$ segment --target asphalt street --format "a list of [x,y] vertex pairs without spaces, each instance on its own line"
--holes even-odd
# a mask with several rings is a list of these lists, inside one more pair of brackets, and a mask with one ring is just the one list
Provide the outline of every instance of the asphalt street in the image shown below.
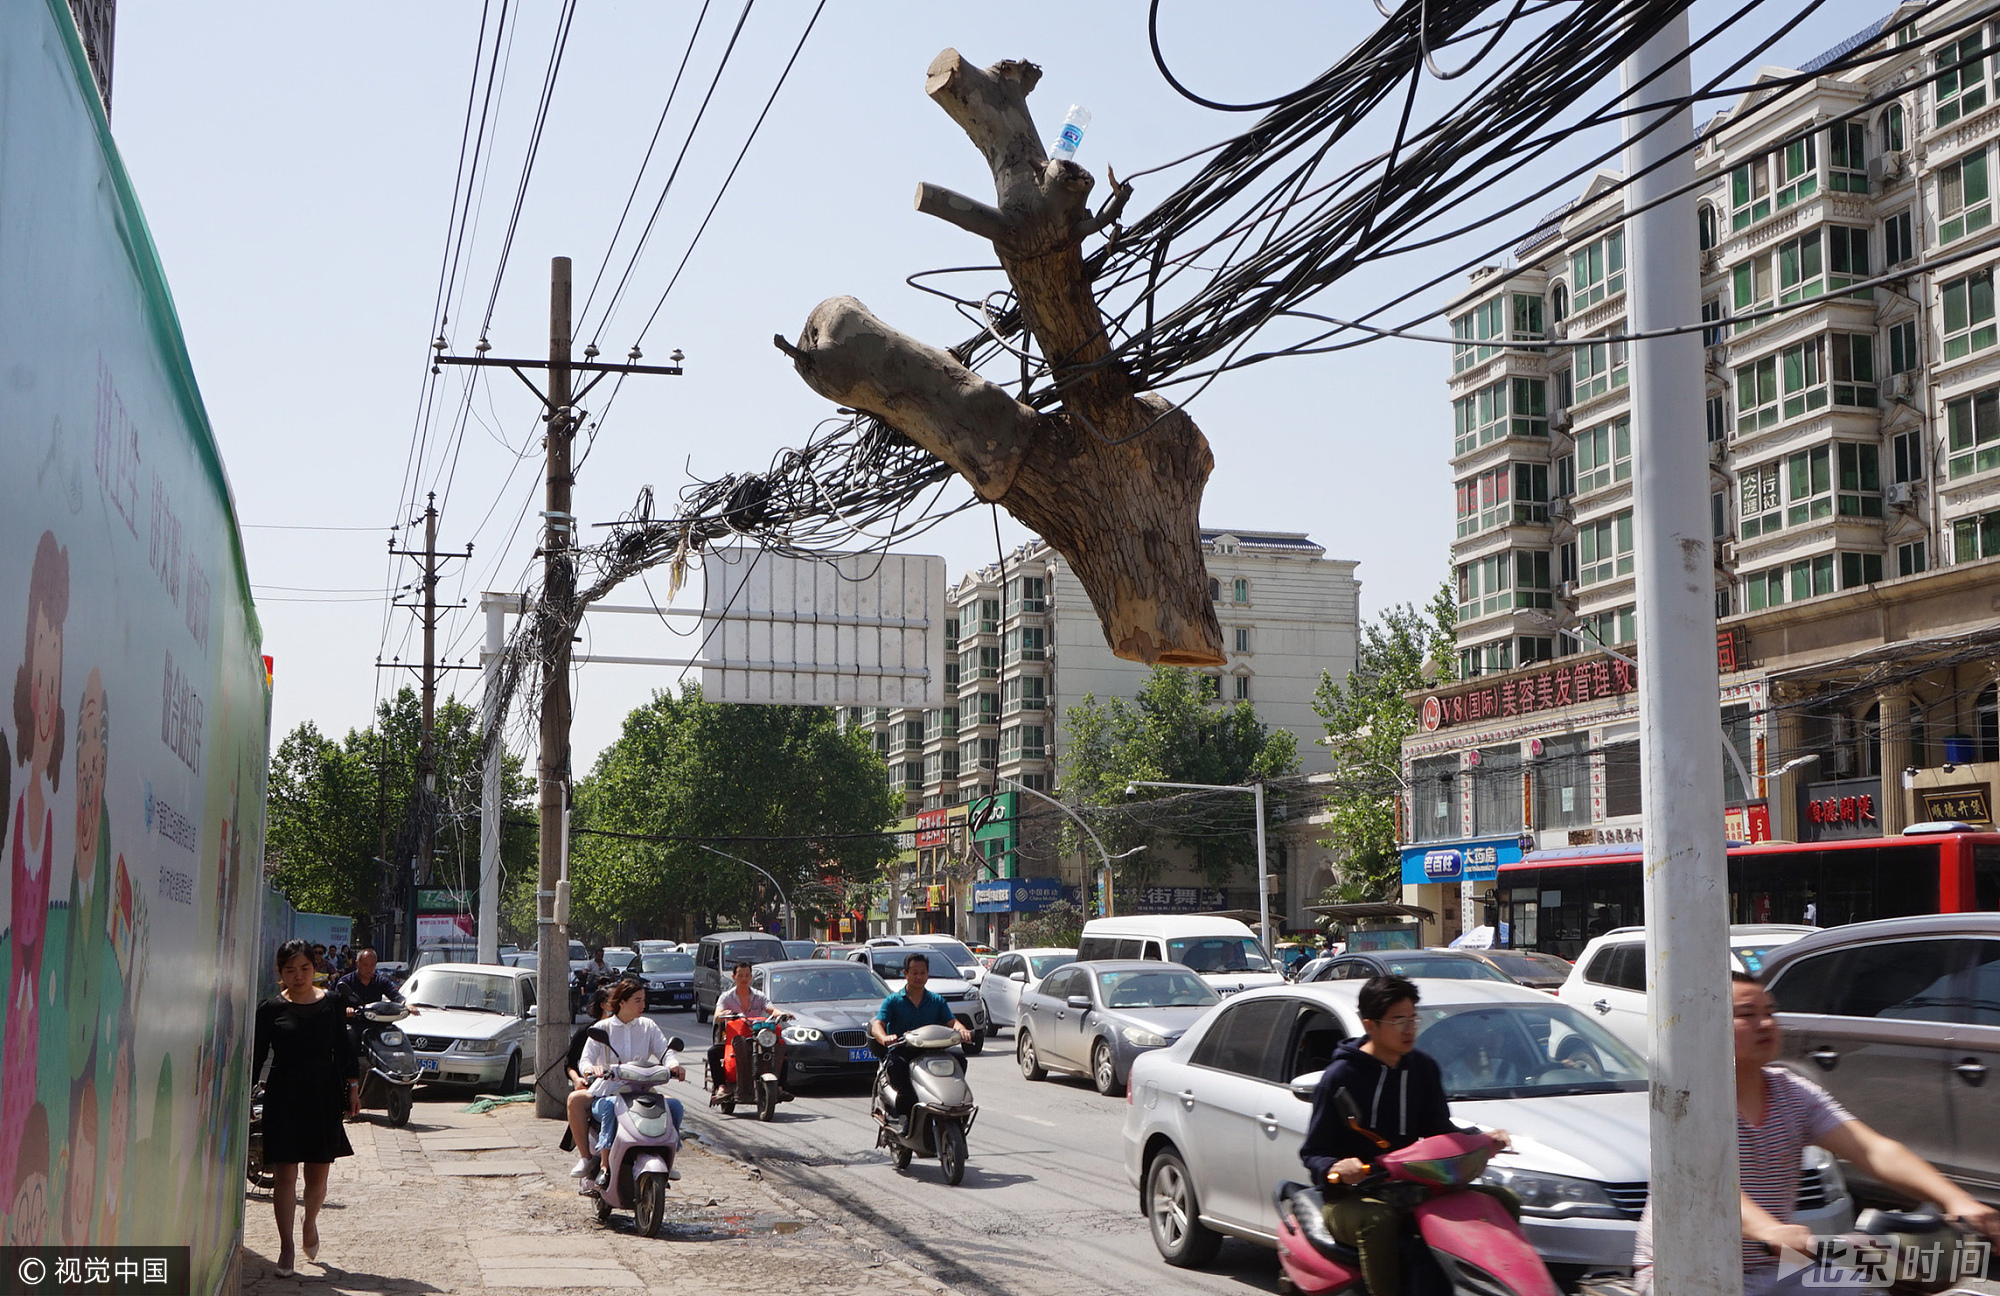
[[[889,1253],[963,1292],[1008,1296],[1077,1296],[1275,1291],[1278,1271],[1274,1252],[1234,1241],[1226,1243],[1212,1269],[1198,1273],[1168,1267],[1155,1251],[1123,1163],[1124,1099],[1100,1097],[1086,1080],[1052,1075],[1042,1083],[1024,1080],[1014,1061],[1012,1030],[988,1041],[983,1055],[969,1059],[969,1078],[979,1106],[963,1183],[949,1187],[936,1160],[916,1160],[900,1174],[876,1143],[866,1082],[807,1087],[768,1124],[708,1108],[695,1087],[674,1086],[706,1146],[757,1164],[770,1182],[815,1209],[833,1216]],[[669,1035],[679,1034],[689,1046],[689,1071],[695,1075],[710,1032],[687,1012],[653,1015]]]

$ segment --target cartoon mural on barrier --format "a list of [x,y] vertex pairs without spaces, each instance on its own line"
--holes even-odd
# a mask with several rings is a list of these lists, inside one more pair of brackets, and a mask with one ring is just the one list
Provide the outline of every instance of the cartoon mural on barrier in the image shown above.
[[0,711],[0,836],[9,882],[0,892],[0,1240],[10,1244],[184,1244],[192,1247],[192,1291],[208,1296],[231,1285],[241,1231],[247,1112],[249,999],[256,976],[269,693],[230,494],[146,228],[107,131],[64,0],[0,7],[0,210],[29,214],[0,235]]

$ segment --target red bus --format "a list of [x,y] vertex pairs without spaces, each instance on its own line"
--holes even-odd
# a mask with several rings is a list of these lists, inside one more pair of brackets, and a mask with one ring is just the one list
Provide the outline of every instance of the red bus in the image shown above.
[[[1728,850],[1729,915],[1731,923],[1801,923],[1825,927],[1872,919],[1943,912],[2000,910],[2000,832],[1927,831],[1894,837],[1846,839],[1811,843],[1771,842],[1731,845]],[[1509,946],[1536,949],[1575,959],[1589,939],[1615,928],[1643,923],[1642,855],[1636,848],[1591,846],[1540,850],[1499,868],[1495,887],[1500,919],[1509,924]]]

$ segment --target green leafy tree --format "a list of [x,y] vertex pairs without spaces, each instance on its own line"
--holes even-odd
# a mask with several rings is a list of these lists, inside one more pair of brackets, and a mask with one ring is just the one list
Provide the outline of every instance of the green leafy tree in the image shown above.
[[1011,928],[1010,937],[1014,949],[1039,948],[1075,949],[1078,945],[1086,915],[1081,907],[1067,900],[1057,900],[1043,910],[1017,919]]
[[[406,688],[378,704],[373,724],[333,742],[311,721],[302,722],[280,742],[272,762],[267,803],[266,868],[273,882],[300,910],[347,915],[361,921],[385,907],[382,837],[386,825],[390,859],[401,860],[416,848],[421,807],[415,796],[421,744],[421,700],[414,689]],[[469,905],[478,887],[482,768],[478,717],[474,708],[450,696],[438,704],[434,717],[433,846],[427,884],[464,893]],[[537,847],[529,796],[532,789],[518,757],[507,755],[502,770],[503,814],[512,824],[502,829],[503,890],[532,891]]]
[[1447,586],[1422,611],[1410,603],[1393,607],[1362,627],[1355,666],[1343,684],[1324,673],[1315,694],[1314,709],[1325,721],[1336,791],[1327,800],[1328,835],[1320,842],[1335,852],[1341,879],[1322,896],[1322,903],[1393,899],[1400,870],[1394,806],[1401,787],[1401,748],[1418,723],[1417,709],[1405,695],[1452,675],[1455,611]]
[[699,837],[772,873],[801,914],[820,917],[837,907],[844,883],[873,881],[897,850],[888,830],[901,814],[900,797],[888,786],[885,767],[863,733],[840,731],[832,709],[709,703],[692,684],[677,697],[664,690],[627,716],[620,735],[575,789],[571,862],[573,930],[605,936],[663,930],[683,914],[735,923],[776,916],[777,899],[755,871],[703,848]]
[[[1127,786],[1144,780],[1233,785],[1280,778],[1299,768],[1294,734],[1262,724],[1249,701],[1220,706],[1214,701],[1212,678],[1186,668],[1158,667],[1150,673],[1133,702],[1116,699],[1101,705],[1090,694],[1066,712],[1069,739],[1063,788],[1076,804],[1126,808],[1127,814],[1095,816],[1108,848],[1114,852],[1169,844],[1192,848],[1198,868],[1212,885],[1221,886],[1238,870],[1254,868],[1256,856],[1254,802],[1246,795],[1183,795],[1168,789],[1140,789],[1137,797],[1126,797]],[[1120,886],[1146,885],[1161,866],[1151,850],[1115,865]],[[1267,793],[1267,829],[1282,818],[1281,792]]]

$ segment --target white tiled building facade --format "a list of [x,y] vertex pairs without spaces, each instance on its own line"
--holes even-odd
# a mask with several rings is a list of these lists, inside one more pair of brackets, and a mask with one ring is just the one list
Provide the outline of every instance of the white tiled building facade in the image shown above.
[[[1806,66],[1805,72],[1883,50],[1888,56],[1742,101],[1702,129],[1699,257],[1707,318],[1708,412],[1718,617],[1763,609],[2000,553],[2000,321],[1995,321],[1994,248],[1926,271],[1914,266],[1992,240],[2000,61],[1986,54],[1956,72],[1937,73],[2000,37],[1977,26],[1940,41],[1925,32],[1960,21],[1969,3],[1905,23],[1910,4]],[[1517,248],[1521,273],[1479,272],[1453,307],[1453,464],[1457,501],[1454,546],[1462,675],[1476,675],[1634,640],[1630,406],[1626,344],[1599,338],[1627,331],[1624,194],[1603,176]],[[1840,290],[1905,265],[1910,273],[1875,289]],[[1508,343],[1555,338],[1574,345],[1529,351]],[[1763,308],[1796,303],[1806,308],[1731,322]]]

